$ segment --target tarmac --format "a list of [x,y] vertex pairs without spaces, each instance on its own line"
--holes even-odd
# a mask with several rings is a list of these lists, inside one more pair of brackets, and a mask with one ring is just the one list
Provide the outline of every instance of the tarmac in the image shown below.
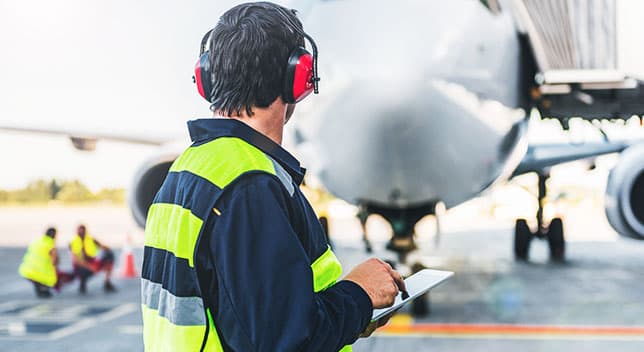
[[[355,351],[606,351],[644,351],[644,242],[618,238],[612,233],[591,236],[592,240],[577,239],[568,243],[568,261],[563,264],[549,263],[546,244],[540,241],[534,242],[530,263],[515,263],[511,255],[512,231],[506,226],[484,229],[448,232],[442,238],[437,248],[432,237],[422,237],[418,243],[422,250],[409,261],[420,261],[433,268],[455,271],[454,277],[432,291],[430,301],[431,313],[429,317],[414,318],[405,309],[370,338],[358,340],[354,347]],[[76,283],[64,288],[62,292],[50,299],[36,299],[30,284],[18,276],[17,269],[24,251],[22,247],[0,247],[0,351],[66,351],[139,351],[143,350],[139,298],[139,280],[116,278],[117,294],[102,293],[102,277],[92,278],[86,296],[78,295]],[[347,270],[367,257],[357,233],[346,236],[336,236],[334,240],[335,250]],[[384,250],[386,236],[374,236],[375,257],[394,258]],[[141,249],[135,249],[136,263],[141,264]],[[67,251],[62,250],[62,263],[69,263]]]

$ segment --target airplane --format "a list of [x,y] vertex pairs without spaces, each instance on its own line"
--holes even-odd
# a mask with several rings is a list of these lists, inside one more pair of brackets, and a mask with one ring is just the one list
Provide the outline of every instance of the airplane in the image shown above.
[[[526,219],[516,219],[513,250],[517,260],[528,260],[531,241],[536,238],[548,240],[552,260],[565,260],[565,244],[562,219],[545,219],[544,211],[549,170],[553,165],[615,153],[622,153],[617,166],[611,171],[606,190],[606,214],[611,225],[622,236],[644,240],[644,144],[607,138],[598,143],[529,145],[527,134],[530,113],[559,120],[566,129],[572,116],[592,120],[624,120],[644,114],[644,82],[616,69],[616,52],[614,42],[615,1],[603,1],[601,14],[587,7],[550,0],[535,2],[524,0],[381,1],[365,0],[301,0],[293,3],[303,21],[305,30],[314,37],[319,47],[320,95],[312,96],[299,105],[289,127],[293,150],[325,188],[337,197],[364,208],[370,214],[383,215],[394,231],[387,248],[395,252],[402,263],[415,248],[414,225],[423,217],[436,214],[473,198],[493,185],[532,171],[538,175],[538,195],[537,230],[531,230]],[[98,139],[113,139],[157,145],[160,151],[144,162],[134,177],[128,202],[135,220],[143,228],[148,208],[173,162],[186,145],[161,138],[105,135],[35,127],[3,126],[8,129],[69,135],[77,148],[91,151]],[[593,30],[594,42],[577,40]]]

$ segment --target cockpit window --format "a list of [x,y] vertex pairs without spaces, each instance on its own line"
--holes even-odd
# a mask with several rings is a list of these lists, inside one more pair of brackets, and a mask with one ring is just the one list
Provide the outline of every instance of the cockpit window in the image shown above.
[[498,0],[480,0],[481,3],[491,12],[496,15],[497,14],[501,13],[501,8]]

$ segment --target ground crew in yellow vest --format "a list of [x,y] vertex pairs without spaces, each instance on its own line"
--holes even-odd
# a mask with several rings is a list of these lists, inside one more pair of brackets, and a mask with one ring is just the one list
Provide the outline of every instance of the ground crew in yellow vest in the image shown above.
[[62,283],[69,282],[72,278],[71,274],[57,271],[58,257],[55,241],[57,230],[51,227],[46,230],[45,234],[37,238],[31,242],[23,258],[23,260],[19,268],[20,275],[33,283],[37,297],[42,298],[46,298],[51,297],[50,287],[59,289]]
[[101,271],[105,271],[105,279],[103,287],[104,291],[108,293],[117,291],[111,281],[111,277],[114,260],[114,255],[111,249],[94,238],[87,233],[86,226],[81,224],[77,229],[77,233],[71,241],[69,246],[72,256],[72,262],[75,275],[79,277],[80,282],[79,289],[79,294],[86,294],[87,290],[87,280],[96,273]]
[[188,127],[193,144],[176,159],[149,210],[145,233],[144,262],[142,272],[142,308],[145,351],[347,351],[360,335],[373,330],[370,321],[373,309],[390,306],[404,283],[398,273],[380,260],[370,259],[357,266],[343,278],[341,265],[329,247],[316,215],[299,189],[305,171],[294,157],[281,147],[283,127],[293,112],[296,103],[313,90],[317,77],[313,64],[317,55],[313,42],[313,56],[304,50],[306,35],[294,11],[266,2],[240,4],[222,15],[217,24],[202,40],[202,54],[195,70],[195,80],[200,94],[210,102],[214,117],[190,121]]

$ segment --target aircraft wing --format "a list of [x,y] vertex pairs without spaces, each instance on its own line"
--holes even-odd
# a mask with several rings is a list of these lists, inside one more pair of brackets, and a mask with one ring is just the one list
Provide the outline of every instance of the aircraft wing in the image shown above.
[[594,143],[572,144],[568,143],[554,144],[532,145],[528,147],[528,151],[519,165],[514,171],[512,177],[531,172],[539,172],[549,167],[567,162],[596,157],[602,155],[621,152],[634,143],[625,141],[617,142],[600,142]]
[[144,135],[109,133],[97,133],[85,131],[79,131],[71,129],[34,127],[26,126],[0,125],[0,131],[19,132],[52,135],[57,135],[69,137],[75,148],[84,151],[91,151],[95,150],[97,140],[108,140],[120,142],[157,146],[163,145],[173,138],[155,135]]

